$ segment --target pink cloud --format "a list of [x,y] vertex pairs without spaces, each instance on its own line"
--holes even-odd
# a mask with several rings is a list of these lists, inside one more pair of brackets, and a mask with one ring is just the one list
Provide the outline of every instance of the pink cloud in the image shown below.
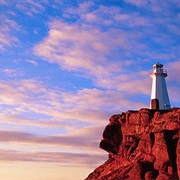
[[66,149],[66,148],[70,149],[74,149],[78,150],[79,149],[88,151],[89,149],[92,153],[97,151],[102,132],[103,132],[103,127],[99,127],[93,126],[91,127],[84,127],[75,128],[74,126],[73,131],[75,131],[68,134],[58,135],[46,136],[42,136],[28,133],[19,131],[0,131],[0,142],[16,143],[23,144],[28,144],[29,148],[33,145],[43,146],[52,147],[50,146],[55,146],[59,148],[60,149]]
[[[49,128],[54,129],[52,128],[66,129],[64,130],[69,129],[69,126],[64,123],[65,124],[60,123],[52,118],[44,118],[28,117],[24,115],[16,114],[10,113],[12,114],[7,113],[0,113],[0,123],[3,127],[3,124],[8,124],[13,126],[13,125],[15,126],[17,130],[22,129],[26,126],[33,127],[41,129],[45,128]],[[6,130],[10,127],[6,128],[4,126],[4,130]],[[3,130],[3,128],[0,129]]]
[[20,2],[16,2],[16,5],[15,6],[21,11],[26,14],[30,16],[32,16],[39,13],[43,12],[45,3],[47,6],[47,1],[44,1],[38,2],[34,0],[28,0],[22,3]]
[[7,75],[8,76],[13,77],[22,76],[24,73],[22,69],[15,69],[11,68],[7,68],[5,69],[1,69],[0,71]]
[[[109,90],[87,89],[83,89],[76,92],[66,92],[61,89],[54,88],[48,89],[41,81],[33,80],[33,79],[17,81],[1,81],[0,84],[1,93],[0,96],[1,112],[8,117],[7,122],[11,122],[11,117],[7,114],[17,115],[16,120],[21,113],[40,114],[49,117],[48,119],[44,121],[44,126],[46,126],[49,121],[53,119],[52,126],[55,126],[56,122],[63,122],[69,120],[76,120],[80,122],[85,122],[91,124],[103,124],[103,121],[109,117],[113,113],[119,112],[123,109],[127,109],[133,106],[139,108],[144,105],[139,102],[133,102],[131,99],[127,98],[127,93],[132,93],[131,91],[135,85],[139,84],[139,85],[135,92],[136,93],[146,93],[146,84],[144,87],[140,80],[134,80],[129,77],[122,83],[116,83],[122,81],[117,78],[112,79],[107,77],[107,82],[100,85],[105,87],[107,83],[111,83],[111,88],[120,89],[118,90]],[[25,121],[21,122],[17,121],[21,124],[26,123],[24,124],[30,123],[31,119],[29,120],[22,116],[19,116]],[[37,126],[33,121],[32,120],[32,125]],[[126,93],[121,92],[123,89]],[[43,125],[43,122],[39,123]]]
[[7,5],[9,3],[5,0],[1,0],[0,3],[0,4]]
[[180,83],[180,79],[176,77],[180,77],[180,60],[179,60],[171,63],[169,63],[167,64],[166,68],[168,68],[168,72],[169,76],[168,79],[177,83],[174,84],[176,84]]
[[[167,78],[167,84],[169,92],[169,96],[171,102],[171,99],[174,103],[178,103],[179,101],[180,84],[180,79],[176,77],[180,77],[180,60],[170,63],[168,63],[165,68],[167,68],[168,77]],[[177,106],[178,105],[179,107],[179,104],[175,105]],[[174,106],[173,103],[172,106]]]
[[[61,68],[71,71],[80,71],[86,74],[90,77],[95,81],[98,77],[103,75],[107,77],[112,76],[116,73],[120,73],[123,68],[123,64],[117,61],[115,62],[110,62],[106,57],[110,53],[114,51],[119,47],[125,50],[126,53],[133,51],[135,45],[136,46],[138,39],[141,35],[141,33],[136,33],[130,34],[124,30],[116,29],[112,29],[107,32],[103,32],[99,29],[92,29],[92,27],[88,25],[87,26],[78,24],[69,24],[65,22],[58,20],[54,20],[50,25],[50,30],[48,36],[41,42],[34,47],[34,51],[36,55],[51,63],[55,63],[61,66]],[[145,48],[143,44],[137,44],[141,49]]]
[[25,61],[35,66],[38,66],[38,62],[34,60],[28,59]]
[[1,16],[1,21],[0,38],[0,50],[4,50],[7,49],[5,48],[9,46],[13,46],[16,45],[14,44],[19,42],[18,38],[13,35],[13,31],[17,31],[21,29],[20,27],[15,21],[8,18],[4,15]]
[[148,4],[147,0],[124,0],[127,2],[139,7],[142,7]]
[[22,161],[41,162],[55,162],[59,163],[59,166],[63,166],[71,164],[71,166],[84,166],[93,167],[97,166],[97,162],[102,162],[104,161],[106,156],[103,154],[96,154],[78,153],[71,153],[53,152],[25,152],[10,150],[2,150],[1,148],[0,153],[0,160],[1,162],[8,161],[12,162],[17,161]]

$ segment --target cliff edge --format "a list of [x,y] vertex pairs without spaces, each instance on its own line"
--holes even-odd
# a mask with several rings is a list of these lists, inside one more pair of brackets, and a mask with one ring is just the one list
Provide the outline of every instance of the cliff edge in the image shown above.
[[103,134],[103,138],[100,143],[100,147],[109,153],[109,157],[107,161],[102,165],[96,168],[85,180],[143,180],[141,179],[150,180],[176,180],[180,179],[180,108],[174,108],[167,110],[155,110],[142,108],[138,111],[127,111],[127,112],[111,116],[109,120],[110,122],[105,128]]

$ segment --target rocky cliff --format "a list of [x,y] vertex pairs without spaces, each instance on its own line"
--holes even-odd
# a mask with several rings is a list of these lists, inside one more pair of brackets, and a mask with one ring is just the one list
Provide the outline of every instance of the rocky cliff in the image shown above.
[[171,180],[178,180],[180,177],[180,139],[179,141],[180,133],[180,108],[174,108],[167,110],[158,110],[144,109],[144,108],[137,111],[128,111],[124,113],[111,116],[109,120],[110,122],[105,128],[103,134],[103,138],[100,143],[100,147],[109,153],[109,157],[107,161],[102,165],[95,169],[85,180],[143,180],[141,179],[150,180]]

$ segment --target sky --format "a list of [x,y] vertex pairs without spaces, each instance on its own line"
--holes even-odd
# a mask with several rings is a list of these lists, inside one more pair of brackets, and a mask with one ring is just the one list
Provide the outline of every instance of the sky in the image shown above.
[[163,64],[168,73],[166,80],[171,107],[179,107],[180,101],[179,95],[180,87],[180,0],[174,0],[70,0],[0,0],[0,131],[0,179],[47,180],[78,180],[83,179],[98,166],[107,160],[108,154],[99,148],[99,144],[104,129],[110,116],[131,110],[138,110],[142,108],[149,108],[152,79],[149,75],[153,65],[158,62]]

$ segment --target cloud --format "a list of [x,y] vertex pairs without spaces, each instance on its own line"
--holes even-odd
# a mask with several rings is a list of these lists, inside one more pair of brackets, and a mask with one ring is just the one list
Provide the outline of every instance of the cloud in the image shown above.
[[12,142],[21,143],[32,144],[30,143],[41,145],[58,145],[61,147],[70,146],[79,147],[83,148],[88,146],[90,147],[94,147],[94,143],[92,141],[91,144],[87,140],[88,137],[81,137],[72,136],[74,137],[62,136],[40,136],[32,134],[22,132],[10,131],[1,131],[0,134],[1,134],[0,141],[3,142]]
[[[142,17],[139,17],[138,14],[128,14],[122,13],[120,8],[113,6],[111,8],[104,6],[97,6],[93,3],[88,2],[80,4],[77,9],[67,9],[65,15],[67,18],[66,21],[62,18],[52,20],[49,24],[49,31],[47,37],[45,37],[43,41],[35,45],[34,49],[35,55],[39,56],[50,63],[54,63],[58,64],[62,68],[71,71],[79,71],[89,73],[90,78],[98,76],[98,74],[103,74],[120,73],[123,68],[120,62],[124,60],[124,56],[134,52],[134,47],[138,46],[142,51],[146,46],[139,41],[142,35],[143,34],[132,29],[127,30],[127,29],[122,28],[122,23],[126,28],[128,25],[133,26],[138,26],[150,24],[147,20]],[[76,20],[72,22],[67,20],[68,18],[69,20],[74,16],[76,16]],[[109,60],[110,54],[115,54]],[[125,21],[120,17],[124,17],[126,16]],[[122,56],[118,58],[118,56]]]
[[4,15],[2,15],[1,20],[0,38],[0,50],[4,50],[7,48],[5,47],[11,46],[15,46],[15,43],[19,42],[18,38],[13,34],[13,30],[16,31],[20,29],[20,26],[13,20],[12,20]]
[[13,77],[22,76],[24,73],[22,69],[15,69],[11,68],[7,68],[5,69],[1,69],[0,71],[10,77]]
[[44,58],[52,63],[57,63],[63,67],[64,69],[71,70],[77,70],[82,69],[89,70],[91,67],[91,72],[94,64],[99,61],[102,62],[104,59],[102,55],[97,58],[96,59],[97,51],[102,51],[100,52],[107,50],[106,46],[101,42],[101,39],[98,40],[96,37],[101,37],[104,35],[98,30],[94,30],[90,31],[77,25],[70,25],[64,22],[58,21],[54,21],[52,24],[53,28],[49,31],[49,36],[41,43],[36,46],[35,47],[35,54]]
[[[150,0],[149,3],[150,8],[155,12],[164,12],[164,11],[165,8],[167,11],[165,11],[166,14],[167,12],[169,16],[172,12],[169,12],[173,9],[172,8],[179,8],[180,6],[180,4],[178,0],[166,1],[160,0],[162,1]],[[170,7],[171,5],[171,8],[168,8]]]
[[[11,122],[12,117],[8,115],[10,112],[14,119],[25,119],[22,122],[22,125],[28,123],[32,120],[32,125],[37,125],[34,118],[33,119],[33,114],[43,116],[44,120],[44,126],[47,126],[52,120],[52,126],[55,126],[57,122],[62,122],[66,124],[69,121],[76,121],[91,124],[104,124],[104,120],[108,119],[112,113],[117,113],[130,108],[135,107],[139,108],[143,105],[140,101],[136,102],[131,99],[132,97],[127,98],[127,95],[122,92],[118,91],[110,90],[99,90],[95,88],[91,89],[86,88],[72,92],[67,92],[60,88],[53,87],[49,88],[45,86],[42,82],[38,80],[28,79],[16,81],[0,81],[0,87],[1,91],[0,98],[1,110],[2,114],[8,118],[7,122]],[[128,85],[121,89],[125,91],[133,85]],[[38,117],[37,121],[43,125],[43,120],[42,122]],[[17,121],[20,125],[21,122]],[[2,121],[5,123],[7,121]],[[57,123],[57,127],[59,126]]]
[[[36,84],[37,81],[29,80],[22,80],[21,82],[9,81],[1,81],[0,86],[1,92],[2,92],[0,96],[1,96],[1,104],[8,105],[17,105],[17,107],[20,103],[22,106],[24,102],[29,102],[32,97],[30,96],[31,92],[34,93],[35,93],[42,87],[40,84]],[[22,82],[23,86],[22,88],[21,84]]]
[[81,166],[96,167],[99,163],[104,161],[105,159],[105,155],[103,154],[97,154],[77,153],[72,153],[52,152],[26,152],[10,150],[5,150],[1,149],[0,152],[0,160],[1,162],[8,161],[12,162],[17,161],[22,161],[41,162],[58,162],[59,164],[59,166],[65,166],[71,164],[71,166]]
[[[66,134],[48,135],[48,131],[52,131],[48,128],[46,128],[46,135],[39,135],[21,131],[15,131],[12,127],[14,126],[11,126],[12,130],[11,131],[7,130],[7,131],[1,129],[0,134],[0,140],[1,144],[0,148],[9,150],[12,149],[16,151],[31,152],[63,152],[61,153],[68,152],[79,154],[91,154],[92,157],[100,154],[102,155],[107,153],[105,152],[101,152],[103,151],[98,148],[101,139],[104,128],[103,126],[97,126],[81,127],[83,126],[76,127],[72,127],[70,132]],[[27,129],[29,130],[32,128],[30,127]],[[109,123],[108,120],[107,123]]]
[[124,1],[132,4],[138,7],[142,7],[147,5],[148,3],[148,1],[146,0],[126,0]]
[[[51,28],[48,35],[42,42],[38,44],[34,47],[34,51],[36,55],[51,63],[56,63],[62,68],[69,71],[83,72],[86,76],[94,81],[96,85],[101,85],[105,84],[106,79],[104,77],[111,79],[119,74],[120,77],[125,74],[123,65],[127,63],[121,58],[117,58],[107,59],[107,56],[112,53],[117,51],[118,47],[123,55],[130,51],[133,51],[133,47],[136,46],[136,42],[138,37],[139,37],[138,33],[130,34],[127,32],[122,30],[112,29],[107,32],[104,32],[99,29],[93,29],[76,24],[70,24],[63,22],[59,20],[54,20],[50,26]],[[143,50],[143,45],[139,44],[139,45]],[[106,87],[109,88],[110,84]]]
[[53,146],[58,148],[59,150],[66,149],[71,149],[71,151],[84,151],[93,153],[97,153],[98,151],[99,142],[100,142],[104,127],[100,126],[97,126],[83,127],[82,126],[77,128],[73,127],[71,132],[67,134],[53,135],[49,136],[45,135],[44,136],[20,131],[5,131],[1,130],[0,133],[0,142],[3,143],[3,142],[11,144],[15,143],[21,145],[19,144],[24,144],[28,145],[28,149],[32,149],[35,146],[41,147],[41,146],[45,147],[45,146],[49,148]]
[[[21,115],[22,114],[12,114],[14,113],[8,114],[4,113],[0,113],[0,121],[1,125],[5,124],[8,125],[8,124],[16,127],[17,130],[22,129],[27,126],[35,128],[39,128],[39,130],[46,128],[51,129],[58,128],[62,130],[63,129],[69,129],[69,126],[66,124],[65,123],[63,124],[59,122],[54,120],[53,118],[45,117],[45,115],[41,115],[42,117],[34,117],[36,114],[36,116],[40,116],[39,115],[34,113]],[[6,129],[6,130],[10,127],[4,129]],[[32,115],[33,117],[31,117]],[[2,128],[1,129],[2,131]]]
[[28,59],[25,61],[35,66],[38,66],[38,62],[34,60],[30,60]]
[[[117,7],[113,6],[111,8],[101,5],[97,5],[94,3],[86,2],[81,4],[75,9],[70,8],[64,13],[64,17],[53,19],[49,24],[49,31],[47,36],[39,43],[34,46],[34,51],[35,55],[50,63],[58,64],[61,68],[68,71],[81,72],[85,78],[90,78],[97,87],[119,90],[128,93],[149,95],[150,82],[148,73],[142,74],[146,71],[148,72],[147,66],[152,66],[153,62],[152,63],[148,60],[154,61],[159,60],[162,62],[166,62],[169,58],[176,62],[178,55],[174,52],[178,52],[178,46],[168,46],[177,43],[172,34],[166,33],[167,27],[172,25],[177,20],[170,21],[170,19],[162,16],[153,16],[153,18],[136,12],[128,13]],[[143,63],[147,64],[144,71],[143,67]],[[146,1],[138,1],[139,5]],[[138,85],[137,89],[133,89],[137,83]],[[173,14],[170,7],[169,13]],[[131,67],[126,63],[131,62]],[[132,70],[127,72],[126,69],[131,69]],[[70,21],[71,17],[75,20]],[[155,28],[155,32],[151,30]],[[138,58],[134,59],[134,57],[142,57]]]
[[180,79],[176,77],[179,77],[180,75],[179,68],[180,70],[180,60],[177,61],[168,63],[165,67],[166,68],[167,68],[168,77],[167,78],[167,85],[169,92],[169,97],[171,102],[171,106],[174,106],[179,107],[179,99],[180,83]]
[[0,3],[1,4],[6,5],[7,3],[7,1],[5,0],[1,0]]
[[177,61],[168,63],[165,68],[168,68],[168,73],[169,77],[167,77],[171,80],[172,84],[179,84],[180,83],[180,79],[176,77],[179,77],[180,75],[179,68],[180,70],[180,60]]
[[16,7],[24,13],[30,16],[32,16],[43,12],[45,8],[43,7],[48,4],[47,3],[47,1],[46,0],[42,0],[39,2],[38,2],[34,0],[28,0],[22,3],[18,1],[16,3]]

